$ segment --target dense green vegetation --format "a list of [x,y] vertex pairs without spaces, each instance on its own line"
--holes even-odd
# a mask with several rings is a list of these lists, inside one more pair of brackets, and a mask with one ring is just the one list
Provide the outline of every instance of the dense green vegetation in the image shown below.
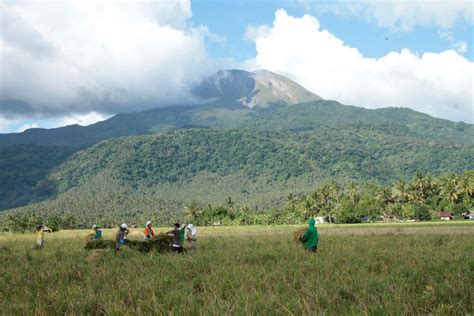
[[372,180],[386,183],[400,178],[407,179],[412,177],[415,172],[458,172],[474,168],[474,148],[455,144],[411,137],[405,133],[391,133],[389,128],[372,126],[372,128],[351,126],[344,128],[330,128],[306,132],[271,132],[267,131],[198,129],[173,131],[166,134],[112,139],[98,144],[78,154],[50,176],[50,180],[56,182],[61,191],[85,183],[96,175],[106,173],[112,178],[133,186],[149,186],[159,183],[183,181],[190,181],[196,174],[205,171],[222,176],[240,172],[249,180],[259,176],[265,176],[269,179],[277,181],[301,176],[307,174],[320,179],[336,176],[339,178]]
[[27,145],[13,145],[15,146],[0,147],[0,210],[19,206],[40,200],[45,196],[50,196],[54,192],[45,177],[56,167],[67,159],[74,150],[68,147],[49,146]]
[[196,127],[272,130],[311,130],[319,128],[334,127],[338,128],[347,125],[359,125],[363,127],[367,124],[384,125],[389,128],[388,132],[396,131],[405,133],[417,137],[421,136],[442,141],[448,141],[456,143],[471,143],[474,136],[474,127],[470,124],[453,122],[435,118],[406,108],[388,108],[373,110],[364,109],[359,107],[343,105],[335,101],[323,100],[290,105],[280,105],[267,108],[247,109],[249,108],[229,109],[223,105],[179,106],[169,107],[141,112],[119,114],[107,120],[85,127],[75,125],[52,129],[31,129],[21,133],[0,135],[0,146],[5,146],[21,144],[53,145],[73,147],[77,148],[91,145],[101,140],[123,136],[147,134],[181,128]]
[[[291,193],[277,198],[280,203],[262,209],[259,204],[250,205],[247,200],[237,200],[229,196],[225,200],[221,197],[214,203],[207,201],[208,196],[202,192],[196,195],[200,200],[191,199],[188,189],[182,193],[183,187],[179,186],[165,193],[157,191],[153,188],[135,189],[111,183],[99,177],[61,195],[56,199],[4,213],[1,229],[13,231],[27,231],[39,223],[45,223],[53,229],[74,228],[86,228],[93,222],[105,227],[112,227],[123,221],[137,226],[150,219],[156,223],[170,224],[184,221],[202,225],[257,225],[302,224],[311,216],[318,216],[329,222],[340,223],[349,223],[409,220],[419,221],[436,219],[439,212],[448,212],[461,219],[474,208],[474,171],[469,171],[459,175],[447,174],[436,177],[419,173],[409,182],[402,179],[390,185],[380,185],[372,183],[350,181],[342,184],[332,180],[317,185],[315,189],[299,194]],[[269,193],[265,198],[273,196]]]
[[85,250],[81,233],[67,232],[46,234],[46,248],[40,251],[31,251],[34,235],[0,235],[0,259],[2,272],[0,276],[0,305],[5,315],[43,314],[217,314],[273,315],[288,314],[428,314],[467,315],[473,313],[472,298],[473,253],[472,232],[462,233],[454,226],[450,232],[438,229],[430,233],[412,228],[412,234],[388,233],[374,236],[371,228],[350,229],[352,233],[344,234],[346,228],[328,229],[320,227],[321,242],[317,255],[308,254],[291,237],[294,228],[276,227],[265,229],[255,227],[240,233],[238,229],[214,228],[210,233],[199,227],[198,250],[184,255],[141,254],[133,249],[114,256],[113,250]]
[[452,174],[434,178],[428,175],[417,173],[411,183],[400,180],[390,186],[379,186],[371,184],[359,185],[354,182],[350,182],[344,186],[333,180],[323,184],[307,195],[300,195],[288,194],[285,205],[281,208],[274,208],[266,212],[256,212],[246,207],[236,207],[234,201],[229,197],[222,206],[214,207],[210,206],[202,207],[195,203],[190,203],[185,206],[185,217],[187,221],[201,225],[209,225],[215,223],[230,225],[279,224],[298,224],[306,221],[309,217],[318,216],[329,222],[342,223],[359,223],[363,221],[414,220],[421,221],[436,218],[439,212],[451,213],[459,218],[469,213],[474,206],[474,172],[470,171],[458,176]]
[[[73,126],[49,130],[33,129],[20,134],[0,135],[1,210],[52,199],[59,194],[78,187],[81,193],[111,191],[104,188],[85,188],[80,186],[91,181],[107,183],[135,196],[152,192],[165,192],[169,198],[161,203],[168,205],[194,200],[217,203],[228,195],[250,206],[264,209],[281,204],[280,197],[289,193],[307,192],[316,184],[331,178],[344,182],[351,179],[387,183],[400,179],[409,179],[418,171],[427,173],[458,172],[474,169],[474,129],[472,125],[441,120],[407,109],[388,109],[370,110],[342,105],[333,101],[316,101],[291,105],[283,105],[252,109],[232,109],[218,106],[172,107],[136,113],[120,114],[108,120],[87,127]],[[58,168],[61,163],[74,151],[67,164]],[[145,136],[114,138],[119,136],[149,134]],[[99,140],[111,140],[86,148]],[[193,126],[206,128],[187,130]],[[178,190],[184,199],[178,200]],[[54,167],[59,169],[49,176]],[[203,193],[210,194],[202,197],[196,196]],[[208,193],[203,191],[203,187],[209,188]]]

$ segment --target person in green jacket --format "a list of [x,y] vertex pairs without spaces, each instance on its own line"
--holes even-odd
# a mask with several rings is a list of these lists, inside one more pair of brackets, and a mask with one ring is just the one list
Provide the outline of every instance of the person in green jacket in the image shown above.
[[318,239],[318,234],[317,230],[315,226],[315,221],[313,217],[309,221],[309,225],[304,235],[301,240],[305,245],[306,250],[313,253],[317,251]]

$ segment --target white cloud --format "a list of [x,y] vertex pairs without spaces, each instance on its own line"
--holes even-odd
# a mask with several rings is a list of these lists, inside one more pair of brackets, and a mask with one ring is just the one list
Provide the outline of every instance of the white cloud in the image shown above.
[[453,50],[436,53],[424,53],[421,57],[407,49],[397,52],[392,52],[378,59],[366,58],[356,49],[349,46],[326,30],[321,30],[317,19],[308,15],[298,18],[290,17],[283,9],[276,11],[275,20],[272,27],[259,28],[263,32],[252,30],[257,52],[255,59],[248,61],[249,68],[261,68],[287,75],[310,90],[327,99],[334,99],[344,103],[373,108],[392,106],[407,107],[439,117],[455,120],[473,122],[473,80],[474,64]]
[[86,126],[101,121],[106,120],[112,116],[92,111],[85,114],[69,114],[65,116],[60,116],[48,118],[43,118],[38,116],[27,119],[20,118],[2,117],[0,114],[0,133],[15,133],[24,131],[31,128],[54,128],[64,126],[77,124],[82,126]]
[[369,21],[374,21],[378,25],[396,31],[410,31],[416,26],[436,26],[444,29],[451,28],[458,21],[474,22],[473,8],[472,1],[468,0],[440,0],[436,1],[428,0],[380,0],[350,1],[326,1],[315,3],[313,1],[303,0],[301,2],[307,8],[315,8],[319,13],[330,12],[340,15],[345,15],[360,16]]
[[438,34],[440,38],[446,40],[451,43],[454,43],[451,47],[459,53],[461,54],[465,54],[467,52],[468,44],[466,41],[459,41],[455,43],[455,37],[453,36],[452,32],[448,31],[438,31]]
[[82,126],[86,126],[101,121],[108,119],[111,115],[103,115],[99,113],[95,112],[89,112],[91,113],[68,116],[63,118],[58,121],[60,126],[72,125],[77,124]]
[[453,42],[455,39],[452,33],[453,32],[447,31],[443,31],[439,30],[438,33],[439,37],[448,41],[449,42]]
[[206,56],[205,39],[220,40],[204,27],[191,27],[189,21],[192,15],[190,0],[160,1],[147,0],[138,2],[129,0],[105,1],[93,0],[34,1],[6,1],[0,4],[2,29],[0,33],[0,114],[7,116],[31,116],[38,114],[49,116],[91,112],[108,113],[140,110],[172,103],[189,101],[186,91],[187,87],[214,70],[215,65]]
[[465,54],[467,51],[467,42],[463,41],[461,41],[454,44],[453,47],[456,51],[462,54]]

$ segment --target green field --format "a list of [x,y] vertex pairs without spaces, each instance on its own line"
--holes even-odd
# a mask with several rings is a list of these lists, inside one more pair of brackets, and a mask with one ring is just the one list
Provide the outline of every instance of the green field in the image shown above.
[[[35,238],[33,234],[0,233],[0,314],[8,315],[87,314],[285,314],[295,315],[308,314],[472,314],[474,298],[474,222],[453,222],[455,223],[350,225],[320,225],[320,251],[315,255],[308,254],[293,239],[293,232],[300,226],[199,227],[198,251],[184,255],[141,253],[128,249],[117,255],[111,250],[85,250],[83,237],[87,231],[63,231],[46,235],[46,248],[41,251],[30,250]],[[113,238],[114,230],[104,231],[105,238]],[[130,234],[138,237],[139,228]]]

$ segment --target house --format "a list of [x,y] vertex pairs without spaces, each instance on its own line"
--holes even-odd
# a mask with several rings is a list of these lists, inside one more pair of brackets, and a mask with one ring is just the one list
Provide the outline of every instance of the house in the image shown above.
[[437,217],[442,220],[452,220],[453,218],[453,213],[451,212],[442,212],[437,214]]
[[319,216],[321,217],[315,217],[315,220],[316,224],[322,224],[326,223],[325,217]]

